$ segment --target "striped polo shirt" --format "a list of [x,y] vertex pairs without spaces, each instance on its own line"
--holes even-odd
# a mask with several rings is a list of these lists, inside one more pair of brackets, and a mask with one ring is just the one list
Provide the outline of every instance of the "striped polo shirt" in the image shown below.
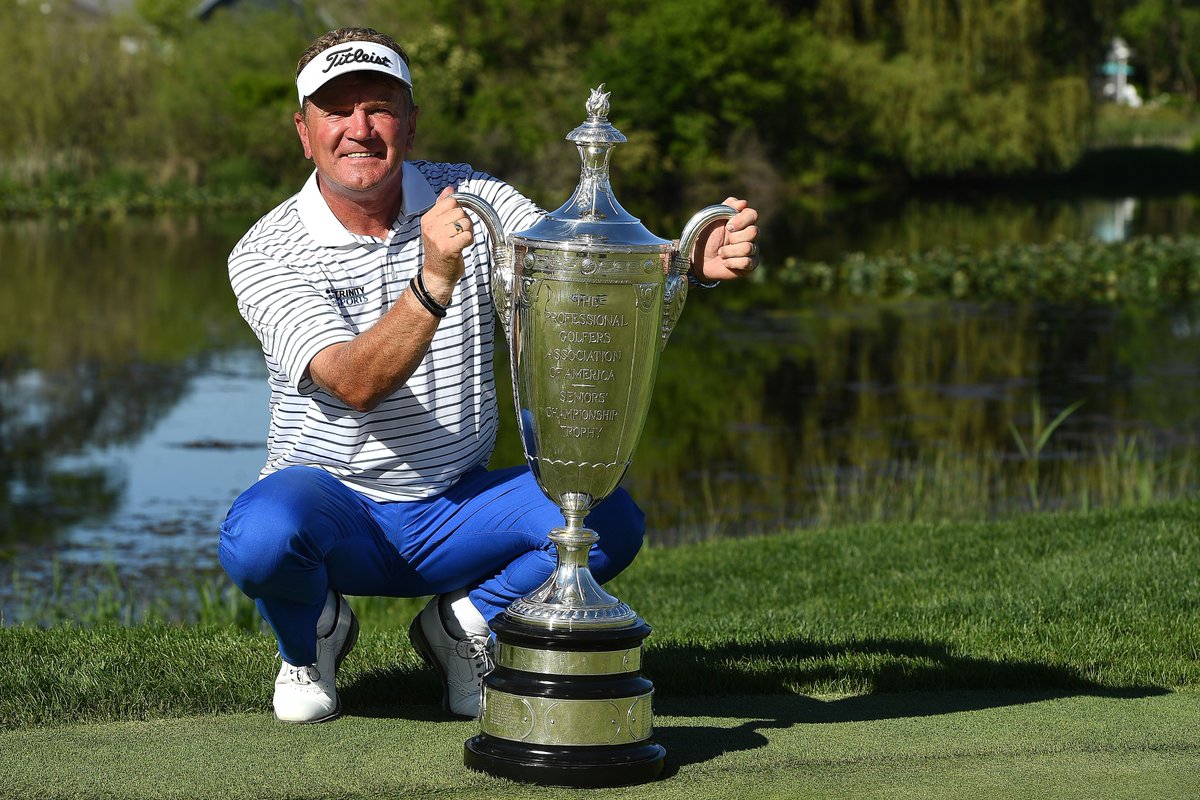
[[465,273],[425,356],[408,382],[370,412],[358,412],[316,385],[307,373],[310,360],[324,347],[348,341],[374,324],[405,290],[424,259],[420,220],[448,184],[480,196],[495,208],[507,233],[529,228],[544,212],[508,185],[466,165],[416,161],[403,164],[403,207],[385,239],[351,233],[337,220],[319,192],[315,172],[300,192],[257,221],[229,256],[229,274],[240,312],[261,341],[270,382],[268,456],[260,478],[292,464],[323,468],[355,490],[379,501],[411,500],[440,494],[469,469],[486,463],[494,446],[498,417],[493,371],[494,317],[489,291],[490,239],[483,224],[472,214],[476,243],[465,251]]

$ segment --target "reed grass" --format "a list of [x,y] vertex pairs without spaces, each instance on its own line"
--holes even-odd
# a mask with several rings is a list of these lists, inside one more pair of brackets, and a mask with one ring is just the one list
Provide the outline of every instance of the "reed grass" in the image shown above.
[[[818,530],[845,524],[909,522],[974,522],[1019,518],[1041,510],[1132,509],[1190,496],[1200,487],[1200,451],[1191,440],[1168,444],[1144,434],[1132,433],[1059,440],[1043,422],[1038,441],[1026,443],[1027,455],[994,449],[974,450],[946,442],[903,458],[867,438],[844,449],[825,451],[816,439],[799,462],[789,441],[765,432],[749,435],[744,458],[732,464],[700,464],[685,472],[639,468],[636,460],[627,483],[635,497],[646,498],[651,546],[666,546],[705,539],[770,533],[798,525]],[[1033,431],[1022,422],[1023,435],[1028,439]]]

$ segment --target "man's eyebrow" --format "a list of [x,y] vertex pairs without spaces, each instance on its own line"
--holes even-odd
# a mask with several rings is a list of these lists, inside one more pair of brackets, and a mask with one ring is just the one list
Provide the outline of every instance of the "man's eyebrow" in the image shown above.
[[399,110],[403,104],[389,100],[344,101],[331,101],[333,100],[318,104],[314,103],[318,108],[330,110],[335,110],[353,108],[360,105],[368,110],[389,109],[394,109]]

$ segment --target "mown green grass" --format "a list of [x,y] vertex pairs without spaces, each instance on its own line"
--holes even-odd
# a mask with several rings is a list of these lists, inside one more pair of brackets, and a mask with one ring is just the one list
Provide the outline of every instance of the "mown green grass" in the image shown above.
[[[1183,501],[1140,510],[1028,516],[996,523],[872,525],[805,531],[753,539],[712,541],[674,549],[648,549],[611,588],[654,625],[644,665],[661,698],[729,694],[814,695],[963,690],[1200,691],[1200,502]],[[265,633],[232,624],[183,625],[0,627],[0,729],[227,713],[267,713],[275,666],[273,641]],[[343,665],[340,681],[347,710],[391,715],[430,705],[436,695],[435,681],[407,644],[406,627],[420,601],[356,598],[363,629],[359,645]]]
[[476,732],[474,723],[437,721],[421,708],[386,716],[354,714],[321,726],[282,726],[264,714],[242,714],[0,731],[0,794],[7,798],[243,798],[250,800],[317,798],[564,798],[664,800],[799,798],[1125,798],[1192,799],[1200,782],[1200,693],[1115,697],[1068,693],[951,692],[834,697],[782,696],[660,699],[655,737],[669,753],[661,781],[628,788],[585,790],[524,786],[469,771],[462,765],[462,743]]
[[346,715],[321,726],[286,726],[272,720],[269,697],[276,664],[270,637],[245,621],[242,602],[207,603],[208,625],[99,624],[0,627],[0,796],[16,798],[561,798],[568,797],[691,800],[698,798],[1195,798],[1200,777],[1200,501],[1183,501],[1138,510],[1029,516],[996,523],[864,525],[648,550],[612,588],[654,624],[643,672],[655,682],[656,739],[669,750],[664,779],[638,787],[583,791],[527,786],[468,771],[462,764],[462,743],[476,732],[474,723],[442,719],[434,677],[409,648],[404,631],[420,601],[353,598],[364,632],[339,677]]

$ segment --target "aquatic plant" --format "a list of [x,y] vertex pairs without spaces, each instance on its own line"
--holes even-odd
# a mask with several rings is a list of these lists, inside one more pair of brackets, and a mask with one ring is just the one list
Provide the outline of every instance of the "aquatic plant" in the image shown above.
[[1046,301],[1151,304],[1195,296],[1200,290],[1200,236],[1141,236],[1118,242],[1056,240],[1048,243],[1012,244],[985,251],[962,247],[938,247],[915,253],[891,253],[875,256],[852,252],[836,262],[808,262],[788,257],[779,266],[766,265],[771,279],[820,294],[878,298],[913,297],[945,297],[959,299],[1021,301],[1035,299]]
[[1076,401],[1061,411],[1048,424],[1044,422],[1044,414],[1039,396],[1035,393],[1031,402],[1031,420],[1028,441],[1011,420],[1007,424],[1026,466],[1026,481],[1030,502],[1033,510],[1038,510],[1041,504],[1039,490],[1040,466],[1043,452],[1053,434],[1068,417],[1084,404],[1083,400]]

